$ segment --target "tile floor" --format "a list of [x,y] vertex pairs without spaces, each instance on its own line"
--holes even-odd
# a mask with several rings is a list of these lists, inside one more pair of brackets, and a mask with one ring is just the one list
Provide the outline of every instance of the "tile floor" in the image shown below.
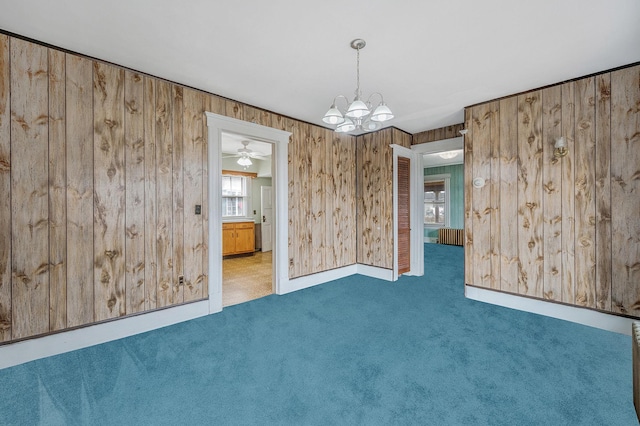
[[222,288],[223,307],[229,306],[266,296],[272,294],[272,251],[268,252],[257,252],[252,256],[242,256],[227,258],[223,259],[223,290]]

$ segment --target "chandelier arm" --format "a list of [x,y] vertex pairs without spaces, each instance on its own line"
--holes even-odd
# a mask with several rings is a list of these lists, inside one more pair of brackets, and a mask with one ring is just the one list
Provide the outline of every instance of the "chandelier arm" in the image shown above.
[[[346,96],[342,95],[338,95],[334,98],[333,103],[333,107],[334,105],[337,109],[337,105],[336,104],[338,99],[343,99],[345,102],[345,107],[344,111],[346,111],[349,105],[349,100]],[[344,112],[343,113],[344,115]]]
[[370,107],[372,106],[371,99],[375,96],[373,95],[378,95],[380,98],[380,103],[376,104],[379,105],[384,104],[384,102],[383,95],[379,92],[375,92],[370,95],[369,96],[366,103],[368,104],[366,105]]

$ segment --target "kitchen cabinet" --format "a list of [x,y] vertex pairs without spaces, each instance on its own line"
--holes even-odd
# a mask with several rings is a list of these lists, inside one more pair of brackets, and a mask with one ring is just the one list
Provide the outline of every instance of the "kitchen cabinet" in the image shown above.
[[253,253],[255,250],[255,226],[254,222],[235,222],[231,223],[223,223],[222,227],[223,245],[223,256],[247,253]]

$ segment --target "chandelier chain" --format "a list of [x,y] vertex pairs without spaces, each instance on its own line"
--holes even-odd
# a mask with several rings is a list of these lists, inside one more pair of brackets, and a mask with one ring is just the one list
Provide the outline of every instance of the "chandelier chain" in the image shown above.
[[359,75],[360,55],[360,47],[358,47],[357,50],[357,86],[355,94],[356,95],[356,99],[359,99],[360,97],[360,79]]

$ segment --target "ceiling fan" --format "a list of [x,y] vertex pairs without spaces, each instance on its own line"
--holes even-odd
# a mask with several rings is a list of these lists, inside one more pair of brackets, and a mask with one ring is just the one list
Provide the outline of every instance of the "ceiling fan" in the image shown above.
[[228,153],[221,158],[229,158],[233,157],[248,158],[262,160],[267,160],[267,158],[252,150],[248,147],[249,141],[242,141],[243,148],[237,149],[237,154]]

